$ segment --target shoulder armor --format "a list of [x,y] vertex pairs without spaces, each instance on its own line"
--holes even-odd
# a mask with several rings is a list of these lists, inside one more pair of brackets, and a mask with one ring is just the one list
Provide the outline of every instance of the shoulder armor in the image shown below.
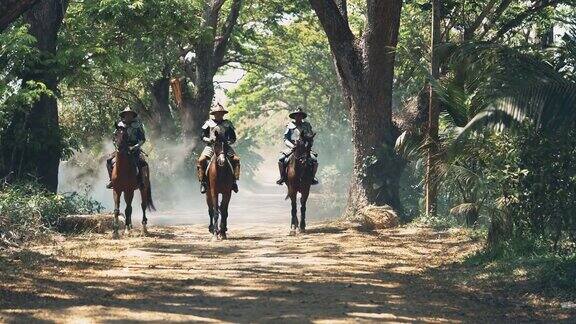
[[298,127],[292,122],[291,122],[289,123],[288,123],[286,127],[288,127],[286,128],[292,130]]
[[118,127],[127,127],[127,126],[123,121],[119,121],[117,124]]
[[207,129],[212,128],[218,125],[211,119],[210,119],[206,121],[202,127],[202,129]]

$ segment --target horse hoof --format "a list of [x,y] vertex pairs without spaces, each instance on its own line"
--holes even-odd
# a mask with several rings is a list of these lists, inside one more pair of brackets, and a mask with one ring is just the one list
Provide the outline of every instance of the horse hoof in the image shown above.
[[142,230],[142,235],[145,236],[149,236],[149,231],[148,233],[147,226],[145,225],[143,225]]
[[295,229],[291,229],[288,235],[289,236],[296,236],[296,234],[297,234]]
[[124,236],[130,236],[130,229],[126,228],[124,231]]
[[112,238],[115,239],[115,240],[120,238],[120,237],[119,233],[115,231],[116,232],[113,232]]
[[306,233],[306,229],[304,228],[300,228],[299,231],[300,234],[305,234]]
[[227,237],[226,233],[222,233],[221,235],[220,233],[220,239],[225,240],[227,239]]
[[218,239],[219,239],[217,234],[213,234],[211,238],[212,243],[213,242],[218,241]]

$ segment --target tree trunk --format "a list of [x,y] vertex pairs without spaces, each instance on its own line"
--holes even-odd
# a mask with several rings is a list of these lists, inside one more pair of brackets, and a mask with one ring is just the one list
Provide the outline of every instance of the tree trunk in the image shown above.
[[346,1],[309,0],[328,38],[338,73],[345,100],[349,105],[354,147],[354,165],[348,202],[348,213],[354,213],[369,205],[388,205],[400,212],[399,182],[404,163],[394,150],[394,143],[400,133],[392,121],[392,91],[394,71],[395,49],[397,42],[402,0],[385,1],[367,0],[367,19],[364,34],[359,42],[353,34],[348,24]]
[[43,83],[55,95],[42,95],[39,100],[34,103],[27,114],[20,113],[15,115],[11,125],[12,130],[7,133],[15,135],[15,139],[19,138],[24,141],[12,143],[10,170],[18,177],[32,175],[49,190],[55,192],[58,187],[58,168],[62,154],[62,141],[58,119],[58,110],[57,101],[55,96],[58,90],[58,77],[51,66],[45,63],[47,59],[53,58],[56,54],[57,37],[67,6],[67,1],[49,0],[39,3],[26,13],[25,20],[30,25],[29,33],[36,38],[36,46],[40,51],[41,61],[30,69],[31,72],[23,76],[23,82],[34,81]]
[[170,107],[170,77],[164,77],[155,81],[150,87],[151,98],[150,115],[147,121],[147,125],[150,131],[150,138],[162,140],[167,139],[173,139],[176,135],[176,127]]
[[0,14],[0,33],[5,30],[8,26],[16,20],[23,14],[32,8],[39,0],[10,0],[6,1],[0,1],[0,12],[3,14]]
[[[209,111],[215,94],[214,83],[214,76],[222,65],[232,33],[236,26],[242,6],[243,0],[232,0],[230,9],[224,22],[220,20],[222,6],[227,0],[214,0],[205,2],[203,17],[201,28],[203,33],[195,46],[194,60],[186,63],[185,69],[188,79],[181,79],[179,85],[181,92],[180,109],[182,124],[182,134],[184,139],[189,145],[191,149],[195,148],[200,136],[200,129],[203,123],[209,116]],[[188,86],[188,81],[192,82],[192,86]]]
[[[439,104],[437,96],[432,85],[430,85],[430,92],[428,130],[427,139],[428,149],[425,180],[425,212],[428,217],[435,216],[437,212],[437,184],[434,172],[434,167],[438,152],[439,111]],[[430,52],[431,54],[431,78],[438,81],[439,75],[439,60],[434,51],[440,42],[441,33],[440,28],[440,0],[432,0],[432,32]]]
[[193,93],[191,89],[183,88],[182,105],[182,132],[183,138],[195,147],[197,142],[196,140],[200,138],[200,129],[204,122],[209,116],[210,109],[215,92],[212,83],[212,78],[210,78],[210,86],[204,88],[200,91]]

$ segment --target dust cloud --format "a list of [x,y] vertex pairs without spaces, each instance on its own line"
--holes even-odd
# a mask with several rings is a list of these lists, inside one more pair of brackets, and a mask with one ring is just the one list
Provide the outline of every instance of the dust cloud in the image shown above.
[[[195,156],[191,157],[186,154],[190,151],[190,145],[179,144],[175,145],[161,145],[161,150],[156,149],[144,150],[149,155],[147,159],[150,164],[153,198],[158,211],[147,214],[151,225],[208,224],[209,218],[204,195],[200,195],[200,186],[195,173]],[[229,209],[229,227],[239,224],[283,224],[290,225],[290,200],[285,200],[286,186],[278,186],[275,182],[278,176],[277,158],[282,146],[278,145],[261,147],[256,151],[263,159],[254,173],[254,179],[243,179],[239,181],[240,192],[233,195]],[[60,182],[59,191],[85,193],[102,204],[108,212],[113,210],[112,191],[105,188],[109,180],[105,165],[106,158],[113,149],[112,143],[105,143],[100,153],[78,151],[69,161],[62,162],[60,168]],[[324,179],[320,178],[321,184],[313,187],[308,204],[307,220],[311,222],[340,216],[340,213],[331,211],[327,214],[324,205],[335,205],[335,201],[324,201],[328,199],[334,199],[332,195],[325,197]],[[133,218],[137,224],[141,218],[140,197],[136,192],[133,204],[134,211]],[[126,207],[122,200],[121,211]]]

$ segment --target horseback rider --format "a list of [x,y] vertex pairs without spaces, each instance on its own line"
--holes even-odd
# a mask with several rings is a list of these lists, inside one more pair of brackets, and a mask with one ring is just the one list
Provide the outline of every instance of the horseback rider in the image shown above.
[[[121,120],[117,123],[117,127],[121,127],[125,128],[128,135],[128,141],[130,153],[138,172],[138,182],[141,186],[143,182],[141,169],[147,166],[147,163],[144,159],[141,153],[141,146],[145,143],[146,139],[143,125],[138,118],[138,114],[127,106],[119,115]],[[115,161],[116,152],[111,154],[107,160],[107,168],[110,180],[110,181],[106,187],[110,190],[113,186],[112,181],[112,172]],[[116,138],[114,136],[114,144],[117,149],[118,143],[115,142]]]
[[[280,175],[280,179],[276,183],[280,185],[286,181],[287,176],[286,172],[287,164],[298,140],[304,141],[307,146],[312,144],[311,140],[314,135],[311,124],[303,119],[307,119],[307,113],[301,108],[299,108],[288,115],[293,120],[287,124],[285,133],[284,134],[284,144],[288,147],[282,151],[278,162]],[[313,177],[312,184],[314,185],[319,183],[316,177],[316,173],[318,168],[317,153],[311,151],[310,158],[310,162],[313,167]]]
[[201,183],[201,193],[206,193],[207,189],[207,181],[206,170],[208,162],[210,161],[214,154],[212,146],[216,140],[215,135],[215,131],[218,131],[219,135],[225,139],[225,144],[227,147],[227,154],[233,167],[234,179],[233,188],[234,192],[238,192],[237,180],[239,180],[240,172],[240,160],[233,149],[230,145],[236,142],[237,138],[234,127],[231,121],[224,119],[224,115],[229,112],[218,102],[216,106],[211,109],[210,114],[213,117],[206,121],[202,127],[202,140],[206,145],[201,154],[197,162],[197,172],[198,178]]

